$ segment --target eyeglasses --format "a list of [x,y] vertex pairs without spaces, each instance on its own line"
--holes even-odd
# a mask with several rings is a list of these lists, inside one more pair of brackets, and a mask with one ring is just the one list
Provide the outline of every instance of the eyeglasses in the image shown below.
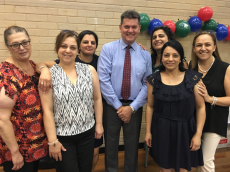
[[200,30],[196,32],[196,34],[203,33],[213,34],[216,35],[216,32],[213,30]]
[[78,36],[78,33],[72,30],[61,30],[61,33],[65,33],[69,32],[75,35],[76,36]]
[[30,40],[28,41],[24,41],[20,43],[16,43],[11,45],[7,45],[13,49],[18,49],[20,46],[21,45],[24,47],[26,47],[30,45]]

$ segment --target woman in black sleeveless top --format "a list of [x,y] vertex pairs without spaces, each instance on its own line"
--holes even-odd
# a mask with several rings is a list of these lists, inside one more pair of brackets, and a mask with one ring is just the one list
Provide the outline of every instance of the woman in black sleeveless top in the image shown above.
[[202,83],[198,88],[199,94],[204,98],[206,106],[206,120],[205,125],[203,129],[202,144],[204,162],[204,166],[198,168],[198,171],[203,172],[215,172],[215,166],[213,161],[215,152],[218,144],[222,136],[226,138],[227,132],[227,127],[229,110],[230,102],[230,69],[229,64],[222,61],[219,55],[216,38],[214,34],[205,31],[199,33],[194,37],[193,44],[192,59],[190,65],[190,69],[197,71],[203,74]]

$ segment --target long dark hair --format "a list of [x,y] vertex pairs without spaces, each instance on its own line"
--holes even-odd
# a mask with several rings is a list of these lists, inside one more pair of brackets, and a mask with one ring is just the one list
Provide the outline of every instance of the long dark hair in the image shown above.
[[[184,56],[184,50],[182,46],[178,41],[174,40],[169,40],[171,41],[166,42],[162,48],[161,51],[161,62],[162,64],[162,59],[163,53],[166,47],[168,47],[168,46],[173,48],[174,49],[179,53],[181,62],[179,64],[179,70],[181,71],[185,71],[186,69],[185,70],[183,62]],[[165,66],[163,65],[161,65],[159,69],[160,71],[164,71],[165,70]]]
[[151,54],[152,62],[156,61],[157,56],[157,52],[156,51],[153,47],[152,45],[153,33],[158,30],[163,30],[166,35],[167,35],[169,41],[170,40],[175,40],[174,36],[170,28],[166,25],[157,27],[155,29],[154,28],[151,34],[151,38],[150,42],[151,48]]

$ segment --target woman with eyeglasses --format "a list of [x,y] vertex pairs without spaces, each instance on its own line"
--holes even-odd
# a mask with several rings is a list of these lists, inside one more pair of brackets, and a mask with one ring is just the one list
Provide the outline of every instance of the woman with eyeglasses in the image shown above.
[[[158,27],[157,27],[152,31],[150,43],[151,43],[151,49],[152,65],[152,69],[153,73],[159,71],[159,69],[162,64],[160,60],[161,58],[161,50],[164,44],[170,40],[175,40],[175,39],[171,30],[168,26],[160,26]],[[185,70],[186,69],[188,69],[188,67],[187,62],[185,58],[183,58],[183,62]]]
[[[93,66],[97,71],[97,67],[98,57],[95,53],[96,49],[98,45],[98,37],[96,33],[92,31],[88,30],[83,30],[78,36],[78,44],[77,42],[78,49],[78,53],[80,53],[76,56],[75,61],[76,62],[87,64]],[[60,60],[58,59],[54,61],[44,62],[37,65],[38,71],[39,69],[43,72],[41,72],[40,81],[40,88],[43,90],[47,90],[52,83],[51,79],[50,72],[47,67],[52,67],[55,63],[59,64]],[[93,172],[99,158],[99,148],[103,143],[103,137],[99,138],[95,138],[94,149],[93,165],[92,170]],[[68,30],[64,30],[63,32],[67,31]],[[39,67],[43,66],[42,67],[42,68]],[[49,80],[49,82],[46,81]]]
[[38,172],[39,159],[40,159],[47,155],[48,151],[47,140],[43,123],[43,115],[41,107],[41,103],[38,91],[38,73],[36,73],[36,67],[34,62],[30,60],[31,52],[31,47],[30,38],[25,28],[17,26],[9,26],[4,32],[4,40],[7,48],[11,55],[5,61],[0,64],[0,164],[2,164],[4,172],[11,172],[15,171],[22,172]]
[[214,33],[204,31],[200,32],[194,37],[192,47],[192,57],[191,61],[189,65],[190,69],[197,71],[203,75],[202,79],[203,83],[199,84],[198,89],[200,95],[204,98],[206,107],[206,119],[205,124],[203,130],[202,141],[202,145],[204,162],[204,166],[199,167],[198,170],[200,172],[215,172],[214,158],[215,152],[221,137],[227,137],[227,132],[228,118],[230,102],[230,68],[228,63],[222,61],[219,54],[218,50],[217,41]]
[[[44,115],[44,123],[49,143],[49,153],[56,161],[56,168],[57,172],[73,172],[77,171],[82,172],[91,172],[92,168],[94,145],[94,138],[101,138],[103,133],[102,118],[102,101],[98,77],[95,68],[90,65],[81,63],[75,61],[78,52],[77,33],[69,30],[59,32],[56,38],[55,49],[59,59],[59,64],[55,64],[49,69],[52,77],[52,89],[48,89],[45,93],[39,89]],[[94,113],[95,113],[96,122],[94,118]]]

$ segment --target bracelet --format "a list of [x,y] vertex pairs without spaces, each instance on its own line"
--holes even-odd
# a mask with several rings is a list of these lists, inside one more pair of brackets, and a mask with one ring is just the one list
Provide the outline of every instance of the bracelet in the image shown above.
[[55,141],[47,144],[49,145],[53,145],[55,148],[56,144],[54,143],[58,142],[58,139]]
[[217,97],[213,96],[213,101],[211,105],[211,109],[214,105],[214,108],[217,101]]
[[40,73],[41,71],[41,69],[47,66],[41,66],[39,69]]

